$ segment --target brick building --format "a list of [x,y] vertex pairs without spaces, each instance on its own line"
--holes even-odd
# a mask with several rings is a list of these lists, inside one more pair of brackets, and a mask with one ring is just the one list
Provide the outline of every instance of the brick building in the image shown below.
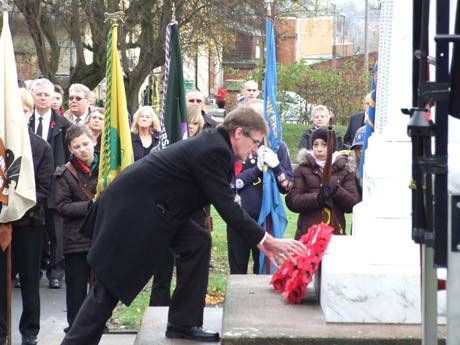
[[[275,33],[277,57],[277,64],[293,64],[300,61],[311,63],[331,60],[334,40],[333,17],[323,17],[299,18],[292,17],[282,18],[275,21]],[[236,33],[235,45],[232,50],[224,50],[222,66],[223,70],[223,85],[230,84],[241,84],[253,71],[255,67],[263,64],[265,41],[265,34],[258,31],[245,31],[241,30]],[[342,29],[335,32],[336,52],[336,58],[352,55],[353,48],[351,43],[347,41]],[[230,90],[227,108],[235,103],[239,90]]]

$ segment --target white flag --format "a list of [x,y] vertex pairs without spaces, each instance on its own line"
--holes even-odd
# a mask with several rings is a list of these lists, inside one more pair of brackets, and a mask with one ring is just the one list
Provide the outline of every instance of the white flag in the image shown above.
[[8,22],[8,11],[3,11],[3,26],[0,39],[0,208],[0,223],[8,223],[19,219],[36,203],[35,182],[33,163],[30,142],[19,90],[12,38]]

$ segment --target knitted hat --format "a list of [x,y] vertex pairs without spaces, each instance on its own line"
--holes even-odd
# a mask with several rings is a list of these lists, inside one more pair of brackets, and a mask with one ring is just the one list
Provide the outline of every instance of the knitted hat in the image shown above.
[[[315,139],[321,139],[325,141],[327,144],[328,132],[328,128],[326,127],[320,127],[318,128],[313,130],[311,137],[311,140],[312,146]],[[333,149],[335,152],[336,148],[336,135],[334,130],[332,130],[332,134],[333,134],[332,138],[334,139],[333,145]]]
[[361,126],[356,132],[354,137],[353,142],[351,146],[351,149],[353,149],[357,146],[362,146],[364,142],[365,130],[366,126]]
[[328,130],[326,127],[320,127],[318,128],[313,130],[311,137],[312,145],[315,139],[321,139],[327,142]]
[[[319,138],[320,139],[324,140],[327,144],[328,130],[328,128],[326,127],[320,127],[318,128],[313,130],[311,137],[311,142],[313,146],[313,144],[314,140]],[[332,132],[332,137],[334,140],[333,145],[333,150],[335,151],[337,148],[336,140],[337,140],[335,131],[333,129]]]

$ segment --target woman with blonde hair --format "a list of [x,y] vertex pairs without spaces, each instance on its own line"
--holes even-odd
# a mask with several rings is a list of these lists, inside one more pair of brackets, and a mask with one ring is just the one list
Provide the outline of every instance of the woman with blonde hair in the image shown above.
[[95,140],[95,144],[94,151],[96,153],[98,157],[100,156],[101,140],[101,135],[103,130],[104,124],[104,114],[98,111],[92,111],[86,119],[85,124],[86,126],[90,128],[93,134],[93,140]]
[[204,124],[204,120],[201,112],[201,108],[199,105],[195,104],[188,104],[187,107],[187,113],[188,133],[189,137],[193,137],[197,135],[203,130]]
[[141,106],[135,113],[133,117],[133,123],[131,129],[131,135],[134,157],[135,160],[139,160],[148,154],[154,146],[158,145],[160,132],[160,120],[151,106]]

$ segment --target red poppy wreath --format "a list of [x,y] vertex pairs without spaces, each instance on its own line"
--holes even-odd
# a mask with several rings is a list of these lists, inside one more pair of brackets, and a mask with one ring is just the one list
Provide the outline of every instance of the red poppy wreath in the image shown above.
[[304,255],[301,256],[293,255],[294,260],[297,264],[293,264],[290,260],[285,260],[283,264],[277,270],[272,277],[271,283],[275,291],[281,293],[282,297],[292,304],[300,303],[301,300],[305,295],[307,285],[312,281],[312,278],[317,269],[334,231],[333,227],[326,224],[319,224],[311,226],[306,233],[302,236],[300,240],[307,248]]

